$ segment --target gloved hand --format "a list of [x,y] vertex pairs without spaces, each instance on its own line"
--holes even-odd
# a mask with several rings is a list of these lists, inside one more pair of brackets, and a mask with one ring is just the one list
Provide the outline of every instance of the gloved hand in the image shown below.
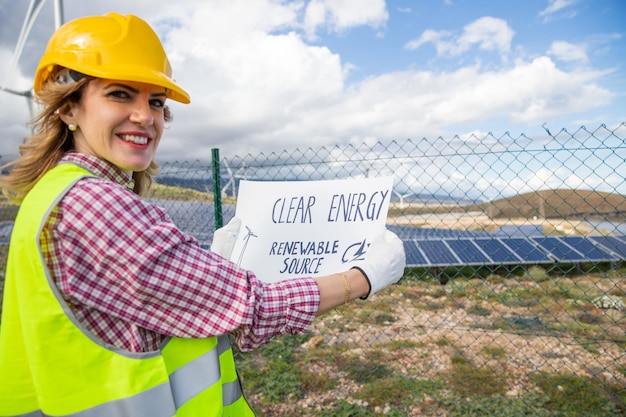
[[370,292],[361,298],[366,299],[370,296],[389,285],[396,282],[402,277],[406,263],[405,253],[403,243],[395,234],[386,228],[381,234],[374,238],[367,251],[364,261],[353,266],[361,271],[366,277],[370,285]]
[[230,259],[234,246],[237,237],[241,226],[241,220],[237,217],[233,217],[228,223],[228,224],[220,228],[215,231],[210,250],[213,252],[218,254],[225,258]]

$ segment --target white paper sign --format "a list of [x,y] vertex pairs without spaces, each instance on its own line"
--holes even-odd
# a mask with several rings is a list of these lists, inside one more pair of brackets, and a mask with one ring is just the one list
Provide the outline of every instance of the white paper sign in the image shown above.
[[324,181],[298,181],[276,182],[241,181],[237,201],[236,214],[243,222],[231,256],[231,260],[254,272],[259,279],[269,282],[295,277],[328,275],[349,269],[353,265],[363,260],[372,239],[385,228],[394,177],[372,178]]

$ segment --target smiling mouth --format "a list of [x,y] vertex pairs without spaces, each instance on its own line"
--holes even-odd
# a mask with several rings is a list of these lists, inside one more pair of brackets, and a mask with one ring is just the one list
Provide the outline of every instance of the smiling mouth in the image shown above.
[[118,135],[119,138],[127,142],[133,143],[139,145],[145,145],[149,142],[149,138],[144,136],[132,135]]

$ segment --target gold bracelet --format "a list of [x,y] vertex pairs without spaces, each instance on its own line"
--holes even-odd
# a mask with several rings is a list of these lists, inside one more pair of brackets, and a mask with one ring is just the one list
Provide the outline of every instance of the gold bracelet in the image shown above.
[[344,273],[342,274],[336,274],[338,275],[343,279],[345,292],[344,293],[344,305],[347,305],[350,300],[351,292],[351,290],[349,282],[347,276],[348,275]]

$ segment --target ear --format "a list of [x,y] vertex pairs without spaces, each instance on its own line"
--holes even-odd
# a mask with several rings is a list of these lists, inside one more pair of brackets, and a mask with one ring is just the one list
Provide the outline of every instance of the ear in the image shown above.
[[71,103],[67,103],[63,105],[56,111],[59,115],[59,117],[64,123],[68,125],[73,123],[75,124],[76,122],[75,117],[75,113],[74,104]]

